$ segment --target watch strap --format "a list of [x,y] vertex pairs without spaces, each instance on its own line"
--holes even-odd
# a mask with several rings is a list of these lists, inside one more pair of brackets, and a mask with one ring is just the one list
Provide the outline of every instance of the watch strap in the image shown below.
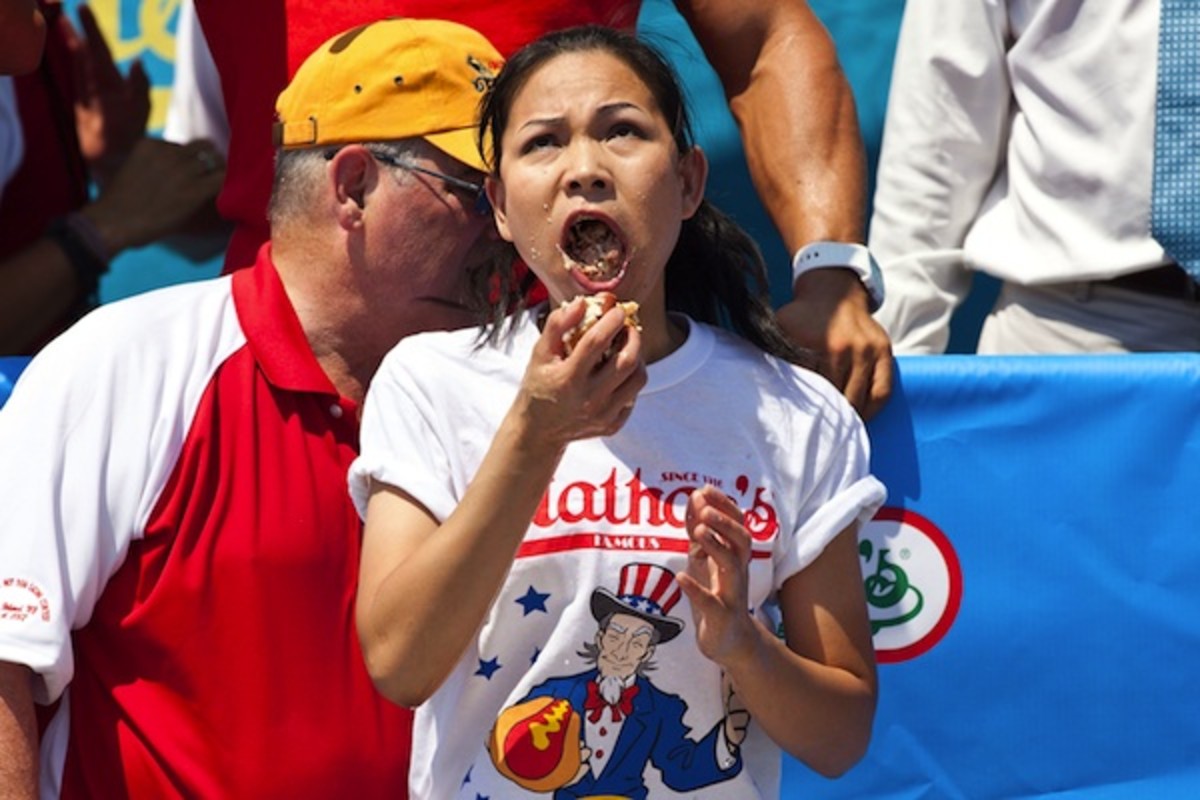
[[793,285],[801,276],[814,269],[823,268],[842,268],[849,269],[856,273],[868,294],[869,302],[869,309],[873,312],[882,305],[885,294],[882,274],[877,262],[866,246],[861,244],[826,241],[819,241],[808,244],[796,253],[792,260]]

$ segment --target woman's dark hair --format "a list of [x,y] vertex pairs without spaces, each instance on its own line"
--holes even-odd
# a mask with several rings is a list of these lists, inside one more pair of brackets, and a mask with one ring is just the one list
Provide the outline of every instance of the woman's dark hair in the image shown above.
[[[766,266],[756,242],[731,219],[705,199],[695,214],[683,222],[679,239],[665,269],[666,308],[680,312],[700,321],[727,326],[767,352],[805,366],[814,365],[812,355],[793,346],[779,327],[769,300]],[[492,155],[492,173],[499,175],[502,154],[500,145],[516,95],[538,68],[558,55],[601,50],[626,64],[649,89],[665,119],[671,122],[673,135],[679,154],[685,154],[695,146],[681,85],[671,65],[655,48],[624,32],[589,24],[549,33],[519,50],[502,69],[482,101],[479,151]],[[534,275],[527,273],[518,281],[512,264],[499,263],[475,284],[490,299],[492,336],[510,310],[521,305]]]

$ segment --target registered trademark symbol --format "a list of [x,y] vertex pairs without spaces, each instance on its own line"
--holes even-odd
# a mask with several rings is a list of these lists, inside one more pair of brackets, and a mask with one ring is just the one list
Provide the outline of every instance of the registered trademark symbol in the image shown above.
[[902,560],[906,560],[910,558],[910,550],[907,548],[902,548],[899,555]]

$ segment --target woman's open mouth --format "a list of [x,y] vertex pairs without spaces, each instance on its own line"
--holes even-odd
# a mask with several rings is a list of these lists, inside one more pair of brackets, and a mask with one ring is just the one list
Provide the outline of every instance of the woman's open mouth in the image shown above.
[[568,270],[577,270],[584,283],[597,287],[611,284],[622,276],[627,261],[625,243],[611,224],[604,219],[581,215],[568,225],[560,245]]

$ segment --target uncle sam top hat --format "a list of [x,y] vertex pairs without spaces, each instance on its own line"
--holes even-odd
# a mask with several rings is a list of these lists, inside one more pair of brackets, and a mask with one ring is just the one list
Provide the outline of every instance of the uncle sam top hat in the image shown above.
[[660,642],[667,642],[674,638],[682,631],[684,624],[681,620],[667,615],[681,597],[681,590],[676,581],[673,573],[661,566],[649,563],[633,563],[622,566],[617,595],[613,594],[603,587],[597,587],[591,595],[591,610],[594,618],[599,622],[612,613],[628,614],[643,619],[654,627],[660,634]]

